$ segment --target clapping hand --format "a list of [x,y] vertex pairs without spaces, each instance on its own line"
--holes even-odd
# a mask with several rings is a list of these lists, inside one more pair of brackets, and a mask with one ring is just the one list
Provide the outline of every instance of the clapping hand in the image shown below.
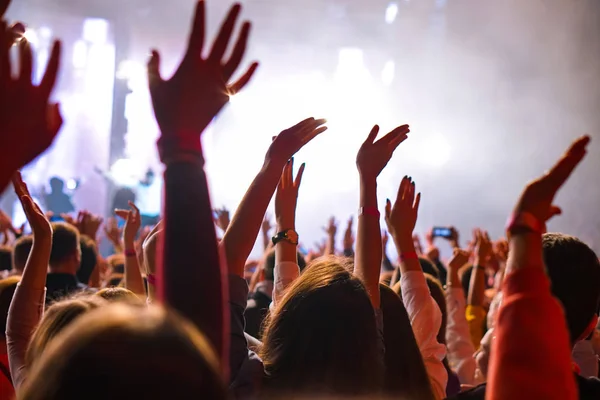
[[217,227],[218,227],[224,232],[226,231],[230,223],[230,217],[229,212],[226,207],[222,207],[224,208],[214,210],[214,221]]
[[311,117],[283,131],[278,135],[274,137],[267,154],[267,161],[283,165],[296,153],[305,145],[310,141],[323,132],[327,130],[325,119],[315,119]]
[[421,195],[420,193],[415,195],[415,184],[411,178],[405,176],[402,181],[399,188],[396,200],[393,206],[388,198],[385,209],[386,221],[389,232],[396,241],[402,241],[410,243],[413,247],[413,231],[416,224]]
[[115,210],[115,214],[126,221],[123,231],[123,239],[125,244],[126,250],[134,250],[135,246],[135,240],[139,230],[141,226],[141,217],[140,212],[133,202],[129,201],[128,203],[130,207],[130,210],[119,209]]
[[304,162],[300,167],[295,179],[293,175],[293,157],[286,165],[283,171],[277,190],[275,198],[275,211],[278,228],[289,229],[293,229],[295,226],[295,216],[297,204],[298,193],[305,167]]
[[361,147],[358,153],[356,163],[362,179],[375,179],[385,167],[391,158],[392,154],[399,144],[406,140],[409,132],[409,126],[405,125],[398,127],[376,142],[375,140],[379,131],[379,126],[375,125],[366,140]]
[[51,224],[44,213],[36,203],[32,199],[27,186],[23,181],[20,172],[16,172],[13,176],[12,180],[15,191],[22,205],[24,211],[33,233],[35,241],[47,241],[51,244],[52,235],[53,233]]
[[251,26],[250,22],[245,21],[228,60],[223,57],[232,38],[233,31],[241,9],[239,3],[232,6],[214,42],[208,57],[204,57],[206,21],[205,14],[205,1],[199,0],[197,4],[186,51],[182,62],[170,80],[162,80],[160,73],[160,57],[158,52],[154,49],[148,64],[149,86],[156,119],[161,131],[159,146],[163,160],[174,152],[201,152],[199,136],[229,100],[230,96],[238,92],[247,84],[257,68],[258,64],[254,62],[235,83],[229,84],[232,76],[238,68],[245,53]]

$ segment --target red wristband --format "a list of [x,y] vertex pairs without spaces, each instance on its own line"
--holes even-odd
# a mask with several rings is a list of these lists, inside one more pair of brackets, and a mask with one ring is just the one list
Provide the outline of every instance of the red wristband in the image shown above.
[[521,230],[530,231],[541,235],[546,233],[546,228],[545,223],[539,221],[537,217],[532,214],[528,212],[521,212],[512,215],[508,220],[506,229],[508,233],[512,233],[517,230]]
[[154,274],[147,274],[146,279],[147,283],[151,285],[155,285],[156,283],[156,279]]
[[414,251],[410,252],[404,252],[400,254],[400,258],[401,262],[404,261],[411,259],[419,260],[418,259],[418,254]]
[[378,207],[372,206],[368,206],[366,207],[360,207],[359,212],[359,216],[362,215],[367,215],[374,216],[378,218],[380,217],[380,213],[377,208]]
[[127,257],[136,257],[137,255],[136,251],[132,249],[128,250],[126,250],[124,251],[124,255]]

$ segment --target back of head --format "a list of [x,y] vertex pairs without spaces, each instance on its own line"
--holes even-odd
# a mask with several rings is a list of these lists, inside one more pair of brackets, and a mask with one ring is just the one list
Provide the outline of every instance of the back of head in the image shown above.
[[591,332],[589,328],[600,307],[600,263],[594,251],[581,241],[575,237],[558,233],[548,233],[543,236],[543,256],[550,280],[552,293],[562,304],[564,308],[571,339],[573,345]]
[[[47,350],[29,373],[27,381],[19,397],[24,400],[42,400],[107,399],[129,399],[133,398],[154,399],[226,399],[225,387],[219,374],[217,358],[207,339],[190,324],[172,312],[159,307],[142,308],[119,304],[113,304],[93,311],[82,317],[63,332],[57,340],[51,342]],[[94,388],[83,395],[82,388]]]
[[0,246],[0,271],[10,271],[12,268],[12,248],[8,246]]
[[442,344],[446,345],[446,337],[447,315],[447,310],[446,305],[445,294],[440,281],[436,278],[428,274],[425,274],[426,281],[433,299],[435,300],[441,312],[442,316],[442,321],[437,337],[437,341]]
[[12,254],[12,258],[13,268],[20,273],[23,271],[33,244],[33,238],[30,234],[25,236],[23,236],[16,241],[13,247]]
[[385,363],[384,390],[386,395],[408,399],[433,399],[429,378],[423,362],[421,354],[414,336],[408,314],[399,296],[391,288],[380,284],[381,309],[383,316],[383,323],[385,350]]
[[53,192],[62,192],[64,188],[64,181],[60,178],[56,177],[52,177],[50,180],[50,186]]
[[473,269],[473,265],[466,265],[468,266],[464,267],[459,271],[460,275],[461,285],[463,289],[465,296],[467,296],[469,292],[470,287],[470,283]]
[[0,338],[5,338],[6,327],[8,312],[12,298],[16,289],[17,285],[20,281],[20,277],[16,276],[11,277],[0,280]]
[[300,386],[302,392],[316,394],[366,394],[379,390],[383,374],[383,360],[382,345],[377,331],[374,311],[363,284],[347,270],[344,259],[333,257],[323,257],[308,266],[302,275],[293,283],[266,322],[263,337],[262,360],[268,377],[266,383],[268,390],[277,393],[298,392]]
[[52,248],[50,258],[50,266],[53,267],[69,261],[78,265],[80,260],[80,240],[79,233],[76,228],[66,223],[52,223],[53,233],[53,237]]
[[85,297],[81,296],[73,299],[68,299],[56,302],[46,310],[42,319],[39,324],[30,341],[26,356],[26,364],[29,368],[42,355],[50,341],[54,338],[68,326],[81,316],[103,304],[104,300],[99,297],[91,296]]
[[81,260],[79,269],[78,269],[76,274],[78,281],[88,285],[88,281],[89,282],[94,269],[97,263],[97,254],[96,247],[95,243],[89,236],[81,235],[80,240]]
[[439,280],[440,278],[440,273],[438,267],[428,259],[423,257],[419,257],[419,261],[421,268],[423,272],[430,275]]
[[[272,250],[265,259],[264,272],[264,276],[265,280],[270,281],[274,281],[275,256],[275,250]],[[306,262],[303,255],[298,252],[297,255],[297,260],[300,271],[303,271],[306,266]]]
[[141,299],[134,293],[130,290],[120,287],[110,287],[99,290],[95,295],[100,297],[109,302],[124,302],[133,305],[137,305],[142,304]]

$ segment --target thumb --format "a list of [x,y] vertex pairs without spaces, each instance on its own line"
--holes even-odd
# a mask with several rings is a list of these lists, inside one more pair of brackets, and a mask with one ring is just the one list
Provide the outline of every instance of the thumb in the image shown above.
[[555,206],[551,206],[549,211],[549,215],[547,219],[548,220],[554,217],[555,216],[560,215],[562,214],[562,210],[559,207]]

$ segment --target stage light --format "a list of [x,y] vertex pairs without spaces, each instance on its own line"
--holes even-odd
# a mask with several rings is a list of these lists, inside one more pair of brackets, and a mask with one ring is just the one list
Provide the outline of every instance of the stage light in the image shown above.
[[74,179],[68,179],[66,185],[67,189],[72,190],[73,190],[77,189],[78,185],[78,181]]
[[52,30],[48,27],[43,26],[45,27],[39,27],[39,35],[42,39],[47,40],[48,40],[51,38],[52,34]]
[[395,64],[393,60],[389,60],[384,66],[383,71],[382,69],[381,77],[383,84],[387,86],[391,85],[394,79],[395,75]]
[[438,168],[443,166],[451,159],[451,148],[447,140],[441,135],[433,135],[424,142],[421,146],[424,152],[423,162],[432,167]]
[[93,44],[100,45],[107,43],[109,25],[108,21],[104,19],[96,18],[85,18],[83,26],[83,39],[88,42]]
[[392,2],[387,6],[385,14],[385,19],[386,23],[391,24],[394,22],[397,16],[398,12],[398,7],[397,3],[393,2]]
[[87,55],[88,51],[86,42],[82,40],[79,40],[74,44],[73,49],[72,61],[74,69],[82,69],[86,67],[87,63]]
[[22,37],[24,39],[28,42],[35,46],[39,43],[39,39],[37,33],[32,29],[26,29]]
[[138,167],[134,161],[130,159],[123,158],[118,160],[111,166],[110,171],[110,175],[115,184],[119,186],[134,186],[138,181],[137,177],[135,173],[138,169]]

